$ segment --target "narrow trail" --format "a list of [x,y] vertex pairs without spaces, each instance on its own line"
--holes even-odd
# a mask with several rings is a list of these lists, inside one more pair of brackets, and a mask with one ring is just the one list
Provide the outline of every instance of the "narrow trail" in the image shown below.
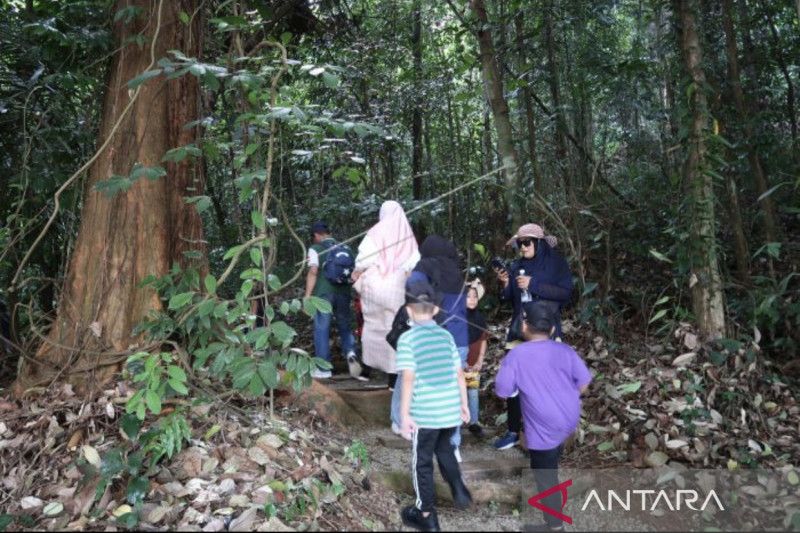
[[[542,514],[528,505],[527,501],[536,491],[526,452],[520,447],[505,451],[497,451],[492,445],[495,435],[493,428],[485,428],[486,436],[480,440],[464,429],[461,451],[463,460],[461,467],[463,477],[473,496],[475,504],[469,511],[458,511],[452,505],[449,493],[437,468],[435,476],[437,481],[437,508],[443,531],[521,531],[524,524],[542,523]],[[414,503],[410,472],[411,455],[409,442],[391,432],[388,419],[392,392],[376,383],[363,383],[343,377],[338,377],[325,383],[337,392],[365,421],[364,427],[353,430],[351,437],[362,441],[369,451],[374,479],[382,482],[394,492],[398,513],[402,506]],[[571,531],[616,530],[640,531],[641,525],[632,520],[630,524],[613,523],[601,513],[582,513],[580,519],[566,529]],[[564,468],[571,466],[568,452],[563,459]]]

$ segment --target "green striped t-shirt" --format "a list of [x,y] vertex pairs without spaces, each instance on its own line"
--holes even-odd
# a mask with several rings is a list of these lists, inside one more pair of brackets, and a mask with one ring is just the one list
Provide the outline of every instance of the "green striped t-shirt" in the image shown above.
[[461,399],[458,381],[458,369],[462,363],[452,335],[432,321],[429,323],[415,324],[400,336],[397,343],[397,371],[411,370],[415,374],[410,411],[411,417],[420,428],[435,429],[461,426]]

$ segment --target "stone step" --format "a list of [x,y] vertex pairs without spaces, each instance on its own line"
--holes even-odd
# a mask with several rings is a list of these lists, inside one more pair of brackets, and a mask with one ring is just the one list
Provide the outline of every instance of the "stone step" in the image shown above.
[[522,458],[510,457],[507,459],[503,458],[480,460],[466,460],[460,465],[463,478],[468,482],[481,481],[485,480],[502,481],[509,478],[519,476],[530,470],[530,462]]

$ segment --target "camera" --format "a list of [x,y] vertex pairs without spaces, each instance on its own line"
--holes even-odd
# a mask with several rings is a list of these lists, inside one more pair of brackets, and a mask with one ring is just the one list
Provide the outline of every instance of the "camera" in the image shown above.
[[508,264],[501,257],[495,257],[491,260],[490,265],[493,270],[500,270],[508,272],[509,270]]

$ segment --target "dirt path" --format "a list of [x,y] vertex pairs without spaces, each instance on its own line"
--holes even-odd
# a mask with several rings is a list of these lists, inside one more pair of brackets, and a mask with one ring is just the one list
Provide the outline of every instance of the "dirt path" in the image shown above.
[[[449,494],[437,469],[437,505],[442,529],[446,531],[521,531],[524,524],[534,524],[543,522],[541,512],[528,505],[526,500],[536,492],[526,453],[520,448],[499,452],[491,445],[495,437],[493,429],[487,427],[487,436],[479,440],[465,430],[461,449],[462,460],[461,469],[466,483],[472,492],[476,504],[468,511],[458,511],[452,505]],[[367,426],[353,431],[352,438],[361,440],[369,450],[373,479],[380,480],[393,490],[397,514],[401,507],[413,502],[410,471],[411,452],[409,442],[390,432],[388,416],[391,394],[387,389],[377,389],[374,384],[363,384],[347,379],[339,379],[331,384],[348,404],[365,419]],[[621,523],[600,512],[583,512],[567,530],[572,531],[617,530],[639,531],[643,525],[632,518],[630,523]],[[568,453],[563,462],[565,466],[571,466]]]

